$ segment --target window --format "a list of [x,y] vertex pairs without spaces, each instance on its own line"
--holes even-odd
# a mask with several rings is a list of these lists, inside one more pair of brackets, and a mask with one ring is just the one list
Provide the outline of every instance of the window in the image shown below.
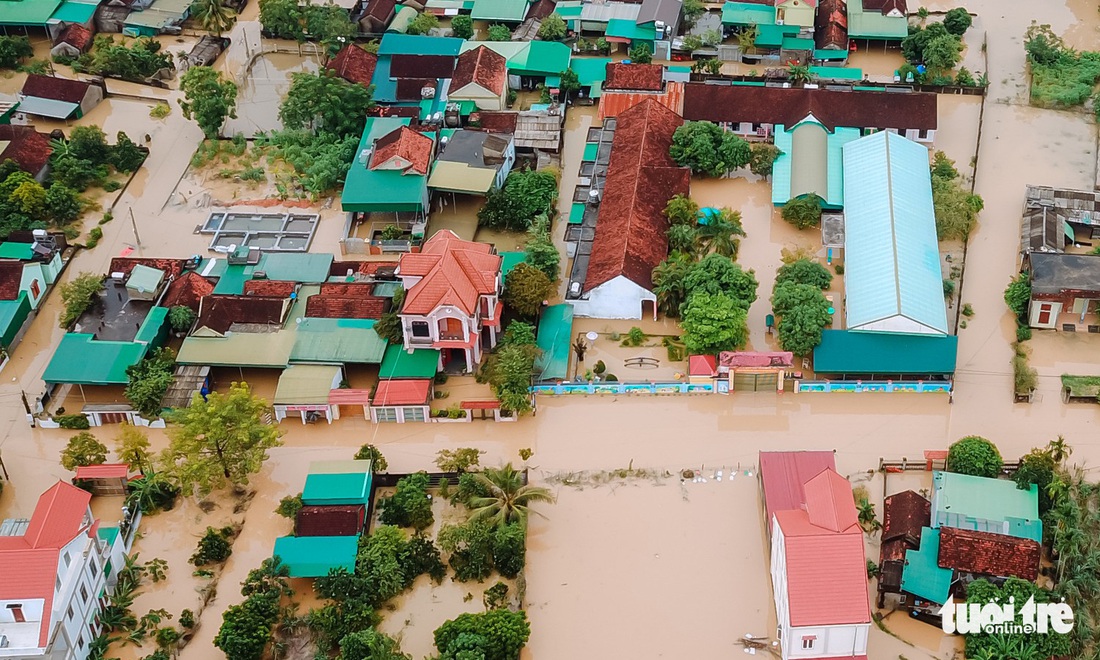
[[392,407],[383,407],[374,409],[378,422],[397,422],[397,417],[396,408]]
[[73,617],[73,610],[71,605],[70,605],[67,610],[66,615],[66,620],[67,620],[71,621]]
[[37,299],[41,294],[41,288],[37,279],[33,279],[30,285],[30,289],[32,296],[32,298]]
[[427,338],[430,336],[428,323],[424,321],[413,321],[411,324],[412,336],[419,338]]
[[83,602],[88,602],[89,596],[85,585],[81,584],[80,590],[81,598]]
[[403,414],[406,422],[421,422],[425,421],[424,407],[408,407],[403,409]]
[[91,572],[92,577],[94,578],[98,576],[98,567],[96,562],[92,561],[90,564]]
[[63,556],[64,563],[66,568],[70,567],[71,562],[71,558],[69,553],[67,551]]
[[55,580],[55,591],[60,591],[62,587],[62,584],[59,576]]
[[802,650],[811,650],[815,648],[816,636],[802,636]]
[[9,609],[15,623],[22,623],[27,622],[23,613],[23,605],[20,603],[14,603],[6,605],[8,611]]

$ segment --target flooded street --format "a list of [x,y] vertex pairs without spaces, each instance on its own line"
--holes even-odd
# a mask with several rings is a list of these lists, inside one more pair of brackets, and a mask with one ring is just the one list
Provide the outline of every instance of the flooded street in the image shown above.
[[251,138],[256,132],[280,130],[282,125],[278,117],[279,107],[291,84],[291,73],[304,71],[315,72],[320,68],[320,61],[314,56],[300,56],[290,53],[267,53],[256,58],[240,87],[235,119],[227,119],[221,134],[231,136],[240,133]]

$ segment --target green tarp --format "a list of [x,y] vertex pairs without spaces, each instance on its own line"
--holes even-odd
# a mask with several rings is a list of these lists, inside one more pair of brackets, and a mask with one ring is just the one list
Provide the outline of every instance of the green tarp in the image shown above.
[[593,162],[597,159],[599,147],[599,143],[586,143],[581,161],[589,161]]
[[820,346],[814,349],[814,372],[818,374],[877,374],[922,376],[927,375],[949,375],[954,373],[957,353],[958,340],[957,336],[929,335],[911,335],[875,332],[860,332],[844,330],[824,330]]
[[570,353],[573,317],[573,307],[570,303],[548,306],[541,315],[538,327],[537,344],[541,352],[535,366],[538,380],[560,380],[566,378]]
[[811,66],[810,73],[820,79],[829,80],[862,80],[863,76],[862,69],[856,68],[821,66]]
[[290,577],[302,577],[313,578],[327,576],[331,570],[341,568],[349,572],[354,572],[359,536],[343,536],[281,537],[276,539],[273,554],[288,568]]
[[583,224],[583,218],[586,205],[583,203],[573,203],[571,206],[570,213],[568,217],[568,224]]
[[379,379],[426,379],[433,378],[437,372],[440,351],[432,349],[416,349],[410,354],[402,345],[396,344],[387,347],[379,371]]

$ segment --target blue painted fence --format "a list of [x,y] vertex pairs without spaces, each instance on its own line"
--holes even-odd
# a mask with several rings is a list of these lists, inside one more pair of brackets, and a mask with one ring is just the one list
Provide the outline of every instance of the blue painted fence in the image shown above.
[[801,381],[796,384],[795,391],[799,393],[804,392],[938,392],[947,393],[951,391],[951,383],[942,381]]
[[536,385],[530,388],[531,393],[538,395],[603,394],[707,394],[715,392],[713,383],[703,384],[693,384],[682,382],[627,383],[623,382],[594,382],[592,383],[566,383],[542,385]]

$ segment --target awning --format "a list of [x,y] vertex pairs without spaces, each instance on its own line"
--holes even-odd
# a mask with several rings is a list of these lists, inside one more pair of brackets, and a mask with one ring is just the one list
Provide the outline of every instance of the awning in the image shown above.
[[541,351],[535,365],[539,380],[563,380],[567,374],[571,344],[572,327],[574,313],[572,304],[564,303],[547,307],[541,315],[538,327],[537,344]]
[[1063,229],[1066,236],[1071,243],[1075,243],[1075,233],[1072,227],[1068,222],[1063,220]]
[[92,18],[99,4],[90,4],[65,0],[54,12],[48,21],[51,25],[63,22],[84,24],[89,22]]
[[331,570],[342,568],[349,572],[354,572],[359,536],[342,536],[281,537],[276,539],[274,547],[274,556],[279,557],[282,563],[288,568],[290,577],[322,577],[328,575]]
[[813,350],[814,372],[818,374],[858,374],[913,375],[917,376],[953,374],[955,370],[958,342],[958,336],[932,335],[914,335],[879,332],[864,332],[844,330],[825,330],[822,334],[822,342]]
[[328,404],[333,405],[357,405],[368,406],[370,402],[370,390],[364,389],[334,389],[329,392]]
[[129,469],[127,464],[121,464],[105,464],[77,467],[75,477],[76,480],[109,479],[118,478],[126,479]]
[[328,404],[330,392],[339,384],[341,376],[340,366],[324,365],[292,365],[285,369],[279,379],[273,402],[277,404]]
[[21,100],[19,110],[24,113],[39,116],[58,119],[68,119],[80,108],[79,104],[38,97],[26,97]]

